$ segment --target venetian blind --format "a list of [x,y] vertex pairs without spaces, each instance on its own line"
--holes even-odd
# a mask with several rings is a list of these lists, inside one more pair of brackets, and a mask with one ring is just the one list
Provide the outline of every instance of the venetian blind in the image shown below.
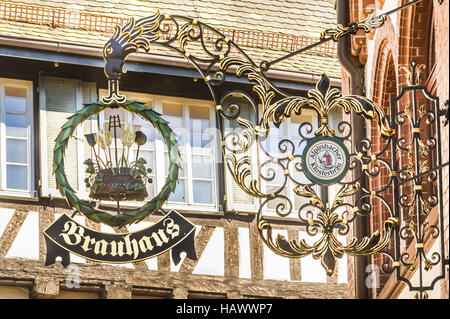
[[[43,179],[43,196],[51,194],[55,196],[59,194],[56,188],[56,181],[53,172],[53,149],[55,144],[55,140],[66,120],[85,104],[93,102],[96,98],[95,83],[84,82],[77,80],[53,77],[42,77],[40,81],[41,85],[41,110],[45,110],[45,141],[42,146],[45,150],[46,158],[42,158],[42,164],[47,170],[47,180]],[[80,187],[84,188],[83,180],[84,176],[83,161],[92,155],[88,145],[84,142],[83,135],[92,132],[92,119],[88,119],[81,124],[71,138],[65,151],[64,166],[65,171],[68,181],[74,190],[84,192]],[[48,189],[48,194],[44,191]]]
[[[226,189],[227,201],[227,205],[229,210],[233,209],[239,212],[245,211],[246,212],[256,212],[256,198],[244,192],[235,181],[231,175],[226,164],[225,166]],[[254,113],[251,105],[242,100],[236,100],[238,99],[230,101],[230,103],[239,103],[240,109],[239,117],[254,122]],[[243,127],[234,120],[230,120],[224,119],[224,126],[225,132],[224,136],[231,132],[241,133],[243,128]],[[256,149],[253,144],[251,149],[244,153],[239,154],[235,153],[236,160],[238,160],[245,156],[249,156],[251,158],[256,158]]]

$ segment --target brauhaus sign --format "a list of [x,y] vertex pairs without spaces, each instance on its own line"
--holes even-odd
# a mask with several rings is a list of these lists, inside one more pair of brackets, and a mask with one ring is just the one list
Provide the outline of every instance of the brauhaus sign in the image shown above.
[[171,211],[155,224],[149,227],[136,232],[116,234],[98,232],[81,225],[67,215],[63,215],[44,231],[47,247],[47,255],[46,266],[54,263],[57,256],[61,256],[63,266],[66,267],[70,262],[69,252],[94,261],[113,263],[132,263],[153,257],[172,249],[172,258],[175,264],[179,264],[181,252],[186,252],[188,258],[196,260],[196,256],[194,246],[195,226],[175,211]]

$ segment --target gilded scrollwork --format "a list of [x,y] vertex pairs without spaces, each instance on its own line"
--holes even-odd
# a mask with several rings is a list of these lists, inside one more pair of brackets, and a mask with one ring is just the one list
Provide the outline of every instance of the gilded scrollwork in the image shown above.
[[235,155],[231,153],[227,153],[225,156],[225,160],[228,166],[233,178],[236,182],[246,193],[256,197],[264,197],[265,195],[260,190],[259,184],[257,180],[253,178],[253,172],[251,166],[251,158],[247,156],[237,159]]
[[[404,110],[397,112],[393,107],[388,115],[381,107],[364,96],[342,96],[338,89],[331,87],[330,79],[324,74],[306,96],[291,96],[272,83],[265,73],[274,62],[263,61],[258,65],[237,45],[223,33],[195,19],[179,16],[162,15],[158,14],[144,19],[132,20],[125,26],[116,28],[116,33],[104,48],[104,56],[107,61],[104,72],[108,75],[110,92],[107,101],[116,101],[125,98],[119,94],[119,79],[123,72],[123,64],[127,55],[141,49],[147,51],[152,43],[176,52],[185,57],[201,75],[210,91],[220,120],[235,121],[241,129],[224,135],[221,144],[226,165],[230,174],[239,187],[248,194],[260,199],[261,204],[257,216],[260,233],[265,243],[276,253],[287,257],[296,258],[310,255],[321,261],[329,276],[336,270],[336,258],[341,258],[344,253],[365,256],[381,252],[390,258],[394,263],[401,262],[409,265],[408,256],[393,256],[384,250],[390,241],[393,230],[400,224],[399,210],[403,209],[410,219],[429,214],[438,201],[435,195],[430,194],[427,200],[423,198],[422,179],[414,177],[419,173],[427,176],[429,182],[436,182],[437,174],[429,172],[431,164],[427,159],[439,144],[432,136],[420,140],[420,126],[436,124],[436,115],[425,106],[408,105]],[[293,143],[294,138],[305,146],[319,139],[338,140],[337,144],[347,149],[351,162],[347,169],[350,173],[330,185],[337,185],[337,193],[326,200],[317,189],[318,183],[305,177],[300,144]],[[299,225],[304,226],[308,235],[320,235],[319,239],[311,245],[304,240],[288,241],[280,235],[273,239],[272,227],[263,214],[268,204],[277,199],[284,202],[276,206],[275,212],[282,217],[290,216],[295,206],[283,191],[291,192],[298,198],[306,199],[307,203],[300,206],[298,213]],[[331,111],[340,109],[347,114],[352,112],[370,121],[375,119],[386,145],[376,153],[371,153],[372,141],[367,138],[351,142],[352,128],[351,123],[341,122],[335,127],[330,118]],[[389,215],[381,230],[361,239],[353,238],[346,246],[338,240],[338,236],[347,234],[351,222],[358,216],[371,214],[373,201],[381,201]],[[282,155],[278,157],[265,151],[262,142],[269,135],[271,128],[278,127],[289,117],[301,114],[307,108],[318,114],[318,127],[306,122],[299,125],[299,136],[290,136],[280,141],[277,147]],[[347,34],[353,34],[360,30],[367,32],[384,24],[387,15],[377,17],[369,16],[364,21],[323,31],[322,39],[329,37],[336,41]],[[215,88],[224,83],[228,73],[246,79],[251,86],[251,92],[223,92]],[[415,232],[419,244],[424,233],[436,234],[439,228],[425,224],[417,218],[402,227],[401,236],[408,232]],[[232,95],[240,95],[253,109],[257,119],[253,122],[240,114],[241,107],[238,103],[225,105],[225,99]],[[405,194],[398,194],[394,203],[390,203],[382,194],[408,182],[414,189],[413,201]],[[407,153],[408,162],[405,167],[398,167],[384,158],[387,152],[392,150]],[[360,181],[364,179],[379,178],[383,171],[390,175],[386,184],[375,191]],[[274,180],[277,172],[283,175],[283,185],[275,191],[265,192],[263,184]],[[414,134],[412,142],[397,134],[398,127],[406,124]],[[419,67],[409,75],[411,85],[417,85],[423,68]],[[250,152],[256,141],[256,146],[267,159],[262,160]],[[429,258],[424,261],[426,269],[431,269],[437,262]],[[278,166],[277,170],[268,168],[268,162]],[[302,131],[305,127],[312,136],[304,136]],[[221,130],[225,131],[222,122],[218,121]],[[303,178],[295,178],[294,174],[301,174]],[[350,145],[356,146],[353,153]],[[417,155],[422,157],[417,163]]]
[[336,268],[336,259],[342,257],[344,253],[358,256],[360,255],[365,256],[379,252],[387,245],[391,237],[392,232],[400,222],[395,218],[388,218],[384,225],[382,234],[378,230],[369,237],[365,237],[360,240],[353,238],[347,246],[343,245],[336,237],[332,230],[346,222],[342,219],[337,214],[328,209],[326,209],[318,214],[317,219],[312,223],[319,225],[323,231],[321,237],[312,245],[307,244],[304,239],[287,241],[283,236],[278,235],[275,240],[273,239],[272,226],[268,222],[263,220],[259,222],[258,228],[264,241],[271,250],[280,255],[291,258],[300,258],[311,254],[314,259],[321,259],[322,266],[326,269],[327,275],[333,274]]
[[381,27],[385,22],[388,16],[382,15],[378,16],[368,15],[366,19],[358,23],[351,23],[347,26],[337,25],[336,29],[327,29],[321,33],[321,38],[323,39],[328,37],[332,37],[333,41],[337,41],[344,36],[351,34],[356,34],[357,30],[362,30],[367,33],[376,28]]

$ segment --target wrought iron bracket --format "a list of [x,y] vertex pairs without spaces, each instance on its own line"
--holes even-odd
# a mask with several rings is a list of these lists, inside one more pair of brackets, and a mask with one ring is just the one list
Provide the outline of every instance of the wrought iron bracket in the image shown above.
[[[126,57],[141,48],[148,52],[151,44],[160,45],[185,57],[200,73],[209,89],[216,107],[216,114],[226,120],[236,122],[241,132],[224,134],[221,144],[226,166],[235,182],[244,192],[260,200],[260,208],[257,215],[258,227],[263,240],[271,250],[280,255],[292,258],[299,258],[310,255],[321,261],[329,276],[336,270],[336,259],[342,257],[344,253],[356,256],[365,256],[377,253],[390,254],[384,251],[402,222],[398,210],[391,207],[383,192],[396,185],[406,178],[393,157],[391,165],[383,158],[389,150],[395,155],[397,149],[405,148],[401,137],[397,136],[397,128],[400,122],[393,118],[396,113],[387,114],[380,106],[363,96],[341,96],[339,90],[331,88],[329,79],[324,73],[314,89],[308,91],[307,97],[290,95],[273,84],[264,74],[272,64],[288,58],[326,41],[335,40],[359,30],[369,31],[382,25],[388,15],[422,0],[415,0],[375,18],[371,16],[359,23],[353,23],[346,27],[341,26],[324,32],[320,41],[271,62],[263,61],[259,66],[235,43],[215,28],[189,17],[156,14],[151,17],[133,20],[121,27],[117,27],[115,34],[104,47],[105,72],[111,84],[109,98],[119,98],[118,82],[123,72],[122,67]],[[300,180],[295,177],[295,173],[305,174],[306,167],[302,167],[302,155],[292,138],[298,138],[303,143],[329,143],[334,138],[339,139],[338,147],[350,147],[349,153],[341,152],[349,161],[350,180],[337,176],[331,179],[337,187],[336,195],[325,202],[318,194],[316,186],[320,184],[328,187],[323,178]],[[269,204],[278,199],[284,202],[276,205],[275,213],[281,217],[285,217],[297,210],[294,203],[282,191],[288,187],[307,202],[298,209],[298,224],[304,226],[308,235],[313,236],[320,233],[322,237],[311,246],[304,241],[287,241],[281,236],[272,237],[272,227],[264,215]],[[354,112],[365,119],[376,123],[387,146],[377,153],[372,148],[372,141],[365,138],[352,144],[350,140],[352,125],[346,122],[332,124],[328,118],[332,109],[340,108],[346,113]],[[298,136],[290,136],[278,143],[280,155],[274,156],[267,152],[263,144],[273,126],[279,127],[284,119],[300,114],[307,107],[318,113],[319,127],[315,129],[313,123],[302,123],[298,131]],[[371,215],[372,207],[366,201],[378,201],[386,209],[389,216],[385,221],[382,229],[362,238],[352,238],[349,244],[345,245],[338,240],[338,236],[346,236],[350,230],[350,225],[357,217]],[[251,92],[239,90],[223,91],[216,88],[224,83],[229,72],[245,79],[253,86]],[[382,168],[387,168],[389,176],[387,184],[381,189],[374,190],[361,186],[360,181],[365,178],[381,178]],[[253,109],[257,120],[255,124],[241,116],[241,104],[225,103],[230,96],[238,96]],[[270,164],[282,172],[283,185],[269,191],[262,187],[262,181],[269,183],[275,180],[274,169],[269,169]],[[265,157],[256,169],[248,152],[254,142],[261,149]],[[421,69],[412,61],[411,90],[421,90],[417,83]],[[409,116],[412,126],[413,136],[417,141],[419,126],[416,118]],[[415,152],[432,150],[418,141]],[[205,40],[211,31],[217,38],[212,45]],[[327,154],[321,154],[317,167],[329,160]],[[219,121],[219,130],[224,132],[223,121]],[[314,169],[314,160],[304,162],[313,164],[307,169]],[[399,194],[391,201],[398,205]],[[413,114],[421,114],[414,104]],[[426,110],[422,117],[427,117],[430,111]],[[398,256],[394,256],[395,263],[400,262]],[[423,204],[427,210],[431,204]],[[427,122],[434,123],[430,116]],[[417,191],[423,186],[417,184]],[[422,162],[422,173],[425,166]]]
[[449,122],[449,100],[447,99],[444,104],[444,108],[443,108],[439,110],[439,115],[440,117],[444,116],[445,118],[443,123],[445,127],[446,126],[447,126]]

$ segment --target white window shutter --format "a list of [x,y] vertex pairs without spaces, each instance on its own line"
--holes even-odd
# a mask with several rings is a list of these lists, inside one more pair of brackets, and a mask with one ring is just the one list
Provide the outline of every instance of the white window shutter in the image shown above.
[[[86,104],[96,100],[95,83],[88,83],[77,80],[54,77],[41,76],[40,81],[40,127],[41,149],[41,164],[42,196],[62,197],[56,187],[56,181],[53,172],[53,150],[56,138],[69,117]],[[88,150],[85,144],[83,135],[92,132],[92,120],[88,119],[77,128],[69,142],[65,151],[64,164],[64,168],[68,181],[79,197],[85,197],[86,192],[84,184],[84,168],[83,161]]]
[[[250,195],[243,191],[233,178],[225,162],[225,188],[227,203],[227,210],[234,210],[238,213],[256,213],[258,209],[257,204],[258,199]],[[251,105],[242,100],[232,101],[239,104],[240,108],[239,117],[249,120],[253,123],[255,122],[255,115]],[[236,120],[232,120],[224,119],[224,136],[234,130],[238,132],[245,127],[238,124]],[[249,156],[251,158],[256,158],[257,150],[255,143],[252,146],[246,153],[234,154],[237,160],[238,160],[245,156]],[[256,171],[257,167],[256,165],[252,165],[253,177],[257,176]]]

